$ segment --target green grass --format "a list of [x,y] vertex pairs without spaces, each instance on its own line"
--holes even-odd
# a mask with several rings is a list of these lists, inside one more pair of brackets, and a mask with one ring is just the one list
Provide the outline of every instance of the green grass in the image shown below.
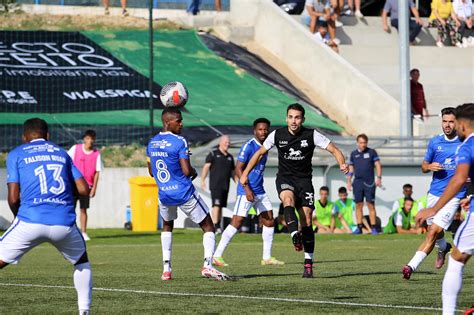
[[[360,303],[367,303],[435,307],[440,307],[441,284],[445,269],[439,270],[434,269],[434,255],[430,256],[410,281],[401,280],[400,267],[409,260],[423,236],[382,235],[377,237],[365,236],[316,236],[316,252],[315,279],[302,279],[302,255],[293,251],[288,235],[276,235],[274,243],[274,256],[286,262],[285,266],[260,266],[261,240],[260,235],[237,235],[225,254],[226,261],[231,265],[221,269],[235,277],[235,281],[221,282],[200,278],[199,271],[202,260],[202,232],[195,230],[176,230],[174,234],[173,273],[174,280],[166,282],[161,281],[161,251],[159,233],[134,233],[123,230],[90,230],[92,240],[88,244],[88,250],[94,273],[94,287],[184,293],[216,294]],[[93,312],[98,314],[157,313],[198,313],[215,314],[222,313],[257,314],[264,313],[287,314],[305,313],[360,314],[421,314],[434,312],[404,309],[389,309],[321,304],[305,304],[293,302],[268,301],[215,297],[188,297],[145,293],[135,293],[94,291]],[[42,245],[26,255],[19,266],[10,266],[0,272],[0,283],[8,283],[67,286],[72,286],[72,267],[49,245]],[[76,313],[76,298],[74,289],[12,287],[0,286],[0,313]],[[464,285],[458,308],[465,308],[471,305],[474,292],[474,271],[471,266],[466,266],[464,277]]]

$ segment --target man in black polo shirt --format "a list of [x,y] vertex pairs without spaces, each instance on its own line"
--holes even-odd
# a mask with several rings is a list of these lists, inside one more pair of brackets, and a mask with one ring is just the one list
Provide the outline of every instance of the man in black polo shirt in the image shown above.
[[[382,187],[382,168],[380,160],[376,151],[373,149],[367,147],[368,141],[368,137],[364,134],[357,135],[357,149],[352,152],[350,156],[350,160],[349,164],[350,170],[347,177],[347,186],[349,191],[353,189],[354,199],[356,203],[356,214],[357,228],[354,232],[354,234],[361,234],[363,229],[363,225],[362,221],[363,217],[363,204],[365,200],[369,209],[369,213],[370,223],[373,235],[377,235],[376,223],[375,196],[376,187]],[[377,176],[374,181],[374,166],[377,172]],[[352,184],[352,178],[354,175],[354,180]]]
[[[331,153],[336,159],[342,172],[347,173],[349,169],[341,152],[329,139],[315,130],[303,127],[305,109],[299,104],[292,104],[288,106],[286,119],[287,127],[280,128],[270,133],[260,149],[254,154],[240,178],[240,182],[245,188],[247,184],[249,172],[253,169],[261,157],[267,153],[271,148],[276,147],[278,151],[278,171],[276,181],[277,190],[284,207],[285,220],[292,238],[293,243],[297,251],[304,249],[304,278],[313,278],[313,273],[312,269],[314,253],[314,234],[312,228],[312,221],[314,206],[314,189],[312,183],[312,159],[314,150],[317,146]],[[298,219],[295,212],[295,207],[298,211],[300,216],[301,232],[298,231]]]
[[225,135],[221,137],[218,148],[212,151],[207,155],[202,172],[201,181],[201,187],[204,191],[206,188],[206,177],[210,172],[209,189],[211,193],[212,205],[212,220],[216,226],[216,230],[222,231],[222,227],[220,226],[222,211],[222,207],[226,207],[229,189],[230,179],[233,178],[235,182],[236,180],[234,171],[235,167],[233,156],[228,151],[230,144],[230,138]]

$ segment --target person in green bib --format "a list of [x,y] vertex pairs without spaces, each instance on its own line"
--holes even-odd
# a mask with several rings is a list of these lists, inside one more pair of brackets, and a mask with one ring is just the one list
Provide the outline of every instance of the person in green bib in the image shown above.
[[[413,200],[412,194],[413,196],[413,187],[411,184],[407,183],[408,184],[404,184],[402,189],[403,195],[404,196],[394,201],[392,208],[392,214],[398,211],[399,208],[403,206],[404,200],[406,198],[412,198]],[[417,208],[417,203],[415,203],[416,206]]]
[[319,233],[323,234],[332,233],[331,228],[331,219],[333,214],[333,208],[334,204],[329,200],[329,188],[326,186],[322,186],[319,191],[320,198],[315,203],[315,209],[313,217],[313,229]]
[[421,234],[421,229],[416,227],[416,225],[412,224],[412,220],[413,216],[412,209],[415,201],[411,198],[405,198],[404,200],[403,207],[400,207],[396,212],[391,215],[387,224],[384,229],[384,234],[392,234],[396,233],[401,234]]
[[[354,199],[348,198],[348,193],[346,187],[340,187],[338,190],[339,199],[334,203],[333,214],[334,219],[331,223],[331,229],[336,233],[342,233],[351,234],[356,230],[357,226],[354,219],[355,205]],[[371,232],[370,226],[367,221],[368,220],[363,219],[363,234],[367,234]]]

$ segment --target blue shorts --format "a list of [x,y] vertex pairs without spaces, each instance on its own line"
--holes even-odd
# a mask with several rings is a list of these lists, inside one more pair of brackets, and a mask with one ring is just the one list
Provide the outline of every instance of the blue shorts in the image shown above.
[[[311,17],[308,15],[302,15],[301,17],[301,21],[304,25],[309,26],[310,26],[311,21]],[[318,17],[318,20],[316,22],[322,21],[320,22],[322,22],[326,21],[324,17]]]
[[364,202],[364,198],[366,202],[373,203],[375,202],[375,196],[376,186],[374,181],[370,184],[369,184],[363,181],[355,180],[354,179],[353,185],[352,183],[354,198],[354,202],[359,203]]

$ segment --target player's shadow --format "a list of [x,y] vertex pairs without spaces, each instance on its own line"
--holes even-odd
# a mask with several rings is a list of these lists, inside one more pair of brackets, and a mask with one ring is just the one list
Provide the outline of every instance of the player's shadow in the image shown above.
[[156,237],[160,235],[156,233],[132,233],[130,234],[121,234],[111,235],[93,236],[94,241],[96,239],[105,239],[124,238],[133,238],[152,237]]
[[[335,263],[357,262],[364,261],[376,261],[381,259],[376,259],[370,258],[372,259],[351,259],[343,260],[345,259],[333,260],[317,260],[313,263],[316,264]],[[285,262],[286,265],[302,265],[302,263],[301,261],[295,262],[297,261],[293,262]]]
[[[398,275],[402,274],[398,271],[392,271],[388,272],[369,272],[351,273],[347,273],[335,275],[327,276],[320,276],[320,278],[331,279],[348,277],[361,276],[369,276],[390,275]],[[436,273],[432,272],[428,272],[424,271],[425,272],[417,272],[417,274],[433,275]]]
[[256,274],[238,275],[232,275],[232,278],[236,280],[241,279],[263,278],[276,277],[283,277],[300,275],[302,274],[298,273],[286,273],[284,274]]

